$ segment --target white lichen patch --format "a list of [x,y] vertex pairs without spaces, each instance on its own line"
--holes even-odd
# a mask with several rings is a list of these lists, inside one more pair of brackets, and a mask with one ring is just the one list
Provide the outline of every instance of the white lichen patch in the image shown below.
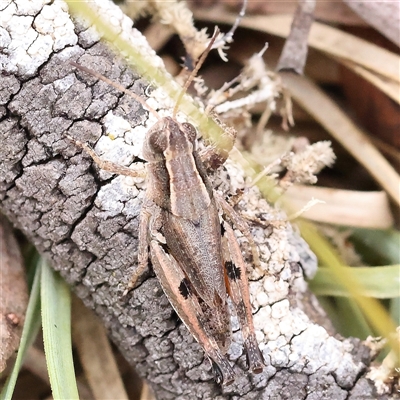
[[136,186],[128,184],[126,178],[122,176],[118,176],[109,183],[101,188],[95,200],[95,204],[104,214],[104,218],[112,217],[121,214],[125,206],[125,204],[133,199],[138,197],[139,191]]
[[55,90],[58,94],[62,94],[64,93],[72,86],[77,82],[77,80],[74,74],[69,74],[63,78],[56,80],[53,82],[53,86]]
[[[95,147],[95,151],[102,159],[113,162],[122,166],[128,166],[135,160],[134,147],[125,143],[124,138],[120,138],[112,139],[107,136],[102,136],[97,143]],[[99,174],[101,179],[110,179],[110,173],[100,169]]]
[[[154,109],[158,109],[161,105],[167,110],[159,110],[160,116],[172,115],[171,114],[171,113],[175,105],[175,103],[162,88],[157,88],[152,91],[150,96],[147,101],[148,105]],[[179,115],[178,113],[178,117],[179,119]]]
[[7,45],[7,63],[3,63],[8,73],[16,73],[22,78],[28,78],[34,75],[37,71],[49,58],[52,53],[77,43],[77,37],[74,32],[74,26],[69,16],[66,4],[60,0],[55,0],[51,5],[46,5],[50,1],[40,0],[33,1],[17,0],[8,5],[1,13],[0,19],[0,24],[8,33],[10,40]]
[[319,369],[324,368],[328,371],[336,371],[345,369],[354,372],[361,368],[361,364],[359,365],[354,363],[351,352],[353,344],[345,341],[341,342],[328,334],[325,329],[314,324],[309,324],[307,328],[298,335],[292,338],[291,343],[291,360],[292,362],[291,369],[296,372],[304,372],[308,374],[314,373]]
[[125,132],[124,138],[125,138],[126,143],[130,144],[133,148],[133,154],[139,158],[143,158],[142,151],[144,141],[147,131],[148,133],[149,128],[146,126],[138,125],[135,129],[131,129]]
[[263,291],[259,291],[255,296],[255,300],[260,307],[264,307],[269,304],[269,299],[267,293],[266,293]]
[[135,157],[143,158],[142,153],[142,149],[146,134],[148,131],[157,121],[155,117],[151,115],[144,125],[138,125],[133,128],[129,122],[125,118],[116,115],[110,110],[103,119],[104,126],[106,130],[107,139],[101,139],[96,146],[96,151],[98,151],[108,160],[126,166],[130,165]]
[[16,3],[17,9],[17,15],[29,15],[34,16],[38,13],[39,13],[42,8],[44,4],[48,4],[52,1],[50,0],[39,0],[19,1],[15,1],[15,0],[12,2]]
[[130,124],[125,118],[118,116],[114,115],[112,111],[109,111],[103,119],[104,126],[106,129],[106,134],[112,139],[119,138],[123,138],[127,132],[133,130]]
[[271,317],[274,319],[282,319],[287,315],[289,314],[289,301],[286,299],[283,300],[275,303],[271,306]]
[[[104,1],[98,0],[90,2],[94,20],[97,16],[107,16],[107,21],[111,26],[116,34],[122,39],[130,43],[135,50],[141,53],[141,57],[146,60],[146,62],[154,68],[165,68],[162,60],[149,45],[144,36],[137,30],[132,28],[133,23],[131,19],[122,12],[121,9],[110,1]],[[118,49],[119,53],[132,65],[136,64],[135,60],[131,59],[131,55],[124,49]],[[80,18],[79,19],[81,23],[88,28],[92,28],[87,22]]]
[[271,360],[271,364],[276,367],[282,368],[288,365],[290,353],[290,346],[289,346],[286,338],[277,334],[277,338],[267,340],[267,343],[263,349],[263,354],[268,354]]

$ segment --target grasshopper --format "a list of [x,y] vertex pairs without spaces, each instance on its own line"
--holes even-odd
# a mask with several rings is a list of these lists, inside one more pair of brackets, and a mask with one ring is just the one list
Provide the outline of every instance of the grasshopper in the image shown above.
[[[173,116],[162,118],[141,99],[133,96],[157,116],[158,122],[147,132],[143,148],[143,157],[147,162],[146,192],[140,215],[139,233],[138,266],[129,284],[129,289],[134,287],[139,278],[148,268],[149,257],[153,268],[168,299],[182,321],[201,346],[211,362],[217,384],[228,385],[234,381],[236,375],[226,356],[232,335],[227,297],[231,298],[237,314],[244,341],[248,367],[254,373],[262,373],[264,361],[256,339],[253,323],[245,263],[238,243],[232,228],[225,219],[220,220],[220,213],[229,218],[248,239],[253,251],[253,259],[258,263],[258,254],[246,223],[224,199],[213,190],[209,180],[202,160],[197,150],[197,133],[195,127],[188,123],[179,123],[175,117],[177,103]],[[71,139],[86,151],[101,168],[112,173],[138,177],[137,171],[103,160],[87,144]],[[108,79],[75,63],[70,64],[109,83]],[[183,91],[189,86],[187,81]],[[198,66],[191,76],[195,75]],[[125,88],[117,87],[126,92]]]

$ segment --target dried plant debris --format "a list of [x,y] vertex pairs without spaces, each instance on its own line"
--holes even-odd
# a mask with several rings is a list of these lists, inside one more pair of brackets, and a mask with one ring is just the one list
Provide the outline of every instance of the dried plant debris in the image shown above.
[[250,110],[260,103],[264,108],[264,116],[263,123],[259,124],[257,137],[262,137],[264,128],[269,116],[273,113],[281,114],[284,118],[284,124],[292,124],[291,103],[278,75],[268,69],[263,59],[263,55],[269,46],[265,45],[260,51],[252,56],[245,64],[240,74],[217,90],[210,90],[206,96],[203,95],[209,90],[202,83],[198,83],[197,89],[207,107],[205,112],[212,112],[218,115],[218,117],[235,126],[238,131],[239,143],[244,135],[254,135],[252,127],[251,115]]
[[[199,30],[194,26],[193,14],[185,2],[175,0],[166,2],[161,0],[151,1],[145,0],[143,1],[133,2],[127,1],[121,6],[125,13],[133,19],[143,16],[149,15],[155,20],[174,29],[181,39],[184,45],[186,52],[190,57],[192,65],[194,65],[206,48],[210,40],[206,28]],[[220,33],[215,43],[213,48],[217,49],[222,59],[227,60],[225,51],[232,40],[233,33],[236,28],[241,17],[244,16],[244,10],[248,0],[244,0],[241,13],[233,27],[227,34]]]
[[104,327],[99,319],[94,315],[92,311],[88,310],[76,296],[73,296],[72,305],[72,317],[73,321],[72,328],[72,337],[74,345],[85,373],[85,377],[95,398],[99,398],[117,399],[121,400],[128,399],[128,395],[125,391],[121,377]]
[[317,175],[325,166],[332,166],[336,158],[331,147],[331,141],[321,141],[307,146],[303,151],[296,153],[298,154],[292,152],[282,157],[282,165],[286,168],[287,172],[283,178],[279,182],[280,186],[285,188],[294,183],[304,183],[315,184],[317,181]]
[[331,225],[319,224],[319,228],[326,238],[327,237],[340,254],[341,258],[346,265],[351,266],[363,266],[364,264],[361,256],[356,251],[355,247],[349,239],[353,232],[353,231],[348,229],[339,231],[336,227],[332,227]]
[[289,188],[285,195],[285,199],[287,199],[294,209],[301,209],[308,203],[309,199],[315,198],[323,201],[301,215],[305,218],[325,223],[374,229],[388,229],[392,227],[394,223],[394,219],[390,207],[388,196],[384,191],[360,191],[336,189],[327,187],[299,185],[297,184]]
[[[397,358],[395,353],[392,350],[384,359],[379,366],[372,366],[368,372],[367,377],[373,381],[379,395],[395,393],[399,393],[400,389],[400,371]],[[400,342],[400,327],[398,327],[396,333],[397,337],[397,341]],[[374,346],[373,342],[367,344],[370,346]]]
[[0,262],[1,266],[0,271],[0,374],[4,374],[6,369],[11,366],[15,358],[16,353],[18,349],[23,327],[28,299],[28,293],[23,262],[17,242],[14,236],[12,228],[4,217],[0,213]]

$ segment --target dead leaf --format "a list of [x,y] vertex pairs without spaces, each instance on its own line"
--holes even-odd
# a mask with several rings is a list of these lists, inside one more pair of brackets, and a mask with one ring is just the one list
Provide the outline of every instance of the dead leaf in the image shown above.
[[322,187],[298,185],[294,185],[288,189],[284,196],[286,201],[288,201],[292,210],[299,210],[306,206],[309,201],[314,198],[323,202],[316,204],[300,215],[300,216],[314,221],[339,225],[378,229],[386,229],[393,226],[393,218],[391,212],[387,195],[384,191],[379,191],[367,192],[337,189]]
[[6,219],[0,214],[0,373],[4,373],[6,368],[8,369],[14,360],[14,357],[18,349],[23,327],[28,300],[28,293],[22,257],[11,227]]

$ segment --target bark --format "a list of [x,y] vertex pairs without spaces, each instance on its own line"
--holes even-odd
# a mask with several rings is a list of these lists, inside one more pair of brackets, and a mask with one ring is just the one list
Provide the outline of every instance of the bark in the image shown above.
[[[370,361],[370,350],[358,340],[335,337],[316,300],[308,290],[303,277],[315,271],[316,261],[306,245],[284,221],[266,227],[252,226],[252,232],[259,247],[262,262],[268,272],[262,277],[252,273],[250,286],[255,314],[256,332],[268,366],[261,375],[253,375],[246,373],[239,332],[235,332],[229,356],[237,371],[237,382],[223,389],[214,383],[209,363],[201,349],[177,318],[155,278],[151,275],[126,297],[121,296],[136,264],[139,213],[144,189],[143,182],[100,172],[85,154],[66,138],[66,134],[92,144],[107,158],[127,165],[140,162],[140,144],[148,123],[148,112],[135,102],[101,82],[73,69],[67,61],[77,61],[142,94],[147,85],[140,77],[128,69],[98,38],[96,34],[71,20],[64,4],[57,0],[46,6],[37,1],[33,4],[21,1],[7,1],[1,12],[0,42],[3,69],[0,84],[0,204],[2,212],[31,240],[68,282],[87,307],[93,308],[126,358],[151,385],[159,399],[377,399],[372,383],[364,377]],[[241,204],[241,209],[263,220],[282,218],[281,214],[272,208],[253,189]],[[230,162],[215,176],[215,184],[226,194],[243,184],[241,171]],[[103,1],[103,15],[114,16],[124,30],[130,30],[129,22],[116,11],[116,7]]]

